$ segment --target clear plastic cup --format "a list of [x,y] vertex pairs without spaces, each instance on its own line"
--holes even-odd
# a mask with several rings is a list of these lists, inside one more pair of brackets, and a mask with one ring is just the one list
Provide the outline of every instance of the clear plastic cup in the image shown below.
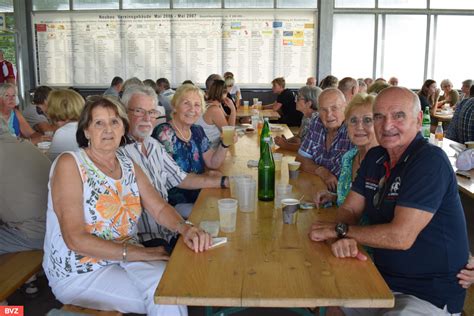
[[242,212],[253,212],[255,208],[256,196],[256,179],[242,178],[237,181],[237,185],[238,189],[237,190],[239,209]]
[[235,231],[236,227],[236,222],[237,212],[238,200],[226,198],[218,200],[219,220],[221,232],[230,233]]
[[282,207],[281,202],[282,199],[291,198],[292,196],[292,185],[288,184],[277,183],[275,187],[275,203],[274,201],[275,208],[279,208]]
[[273,157],[275,165],[275,170],[276,172],[280,172],[281,171],[281,167],[282,163],[283,155],[282,153],[273,153]]
[[256,107],[257,107],[259,100],[258,98],[253,98],[253,106]]
[[238,197],[238,192],[237,181],[241,179],[252,179],[252,175],[243,174],[239,175],[229,176],[229,183],[230,193],[231,197],[236,198]]
[[224,145],[228,146],[232,144],[233,144],[233,139],[235,131],[235,126],[222,126],[222,141]]
[[249,101],[243,101],[243,107],[244,111],[248,111],[249,109]]

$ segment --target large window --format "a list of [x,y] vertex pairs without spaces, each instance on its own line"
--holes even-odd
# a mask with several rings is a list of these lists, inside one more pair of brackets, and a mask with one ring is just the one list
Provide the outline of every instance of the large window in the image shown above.
[[393,76],[398,77],[400,85],[411,87],[419,87],[423,82],[423,78],[425,63],[426,30],[427,20],[426,16],[414,15],[383,15],[379,17],[379,37],[377,53],[377,66],[376,77],[383,77],[388,79]]
[[[443,79],[450,78],[458,89],[462,81],[471,78],[474,62],[470,56],[474,50],[474,45],[467,34],[474,24],[474,16],[467,13],[474,8],[474,1],[464,0],[445,1],[437,0],[335,0],[333,31],[331,73],[339,77],[345,76],[362,77],[370,76],[375,78],[380,77],[388,79],[392,76],[398,77],[400,84],[410,88],[419,89],[425,79],[431,78],[439,82]],[[449,14],[443,10],[450,9]],[[376,20],[376,24],[368,22]]]
[[[332,73],[339,78],[350,76],[357,78],[360,77],[371,77],[373,73],[374,37],[375,15],[371,14],[360,15],[346,14],[339,14],[334,16],[333,40],[332,53]],[[353,27],[357,24],[357,28]]]
[[433,34],[432,57],[429,67],[428,77],[433,78],[439,82],[443,79],[449,78],[453,83],[455,88],[460,89],[462,81],[469,79],[473,79],[474,61],[473,57],[474,47],[473,42],[468,34],[474,24],[474,16],[451,16],[441,15],[433,18],[433,25],[436,20],[436,33]]

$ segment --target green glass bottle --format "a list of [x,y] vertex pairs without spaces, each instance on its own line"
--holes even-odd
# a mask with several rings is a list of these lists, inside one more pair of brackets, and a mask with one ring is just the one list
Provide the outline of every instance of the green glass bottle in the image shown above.
[[275,194],[275,165],[270,147],[270,137],[265,137],[263,145],[263,149],[258,165],[258,199],[262,201],[273,201]]
[[262,156],[264,144],[265,142],[264,138],[270,137],[270,129],[268,116],[264,118],[264,123],[260,137],[260,156]]
[[430,137],[430,128],[431,124],[430,111],[429,106],[426,106],[423,114],[422,127],[422,134],[425,138],[429,139]]

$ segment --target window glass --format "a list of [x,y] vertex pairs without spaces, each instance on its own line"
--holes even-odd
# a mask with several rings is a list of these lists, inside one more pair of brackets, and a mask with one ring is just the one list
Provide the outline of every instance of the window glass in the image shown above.
[[448,79],[452,81],[455,88],[460,89],[462,81],[472,78],[472,69],[474,69],[474,61],[471,54],[474,50],[474,44],[466,34],[464,30],[470,30],[474,24],[474,16],[446,16],[442,15],[437,17],[436,40],[434,43],[434,63],[429,65],[433,68],[427,73],[432,73],[435,80],[440,84],[441,80]]
[[168,0],[122,0],[122,3],[123,9],[135,9],[154,8],[169,8],[170,6],[170,1]]
[[57,10],[69,10],[69,0],[32,0],[32,3],[33,11],[50,10],[54,11]]
[[417,88],[421,87],[423,80],[425,57],[425,51],[427,19],[425,15],[385,15],[385,25],[383,25],[383,16],[379,17],[379,32],[380,36],[377,54],[379,62],[378,62],[377,77],[383,77],[387,80],[393,76],[399,78],[399,85],[411,88]]
[[433,9],[468,9],[473,10],[474,8],[474,1],[470,0],[448,0],[450,1],[442,0],[431,0],[430,3],[430,7]]
[[317,0],[277,0],[277,8],[317,8]]
[[225,0],[224,4],[226,9],[227,8],[273,8],[274,6],[274,1],[272,0]]
[[173,2],[173,8],[221,8],[221,0],[172,0]]
[[111,9],[119,9],[119,0],[73,0],[73,10],[90,10]]
[[0,0],[0,12],[13,12],[13,0]]
[[375,0],[335,0],[335,7],[338,8],[375,8]]
[[426,9],[427,7],[427,1],[425,0],[378,0],[378,7],[381,8],[413,8]]
[[[371,14],[334,14],[332,58],[332,74],[340,79],[349,76],[356,78],[364,77],[372,77],[373,73],[374,37],[375,16]],[[355,25],[357,25],[357,30],[353,31]],[[350,31],[352,36],[347,36]]]

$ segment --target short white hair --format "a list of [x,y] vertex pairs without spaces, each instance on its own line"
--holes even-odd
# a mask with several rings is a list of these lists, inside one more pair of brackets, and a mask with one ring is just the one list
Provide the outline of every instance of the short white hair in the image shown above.
[[130,100],[135,94],[151,97],[153,101],[154,107],[157,107],[157,95],[154,89],[149,86],[139,85],[130,85],[124,92],[122,96],[121,101],[125,107],[127,109],[128,109]]

